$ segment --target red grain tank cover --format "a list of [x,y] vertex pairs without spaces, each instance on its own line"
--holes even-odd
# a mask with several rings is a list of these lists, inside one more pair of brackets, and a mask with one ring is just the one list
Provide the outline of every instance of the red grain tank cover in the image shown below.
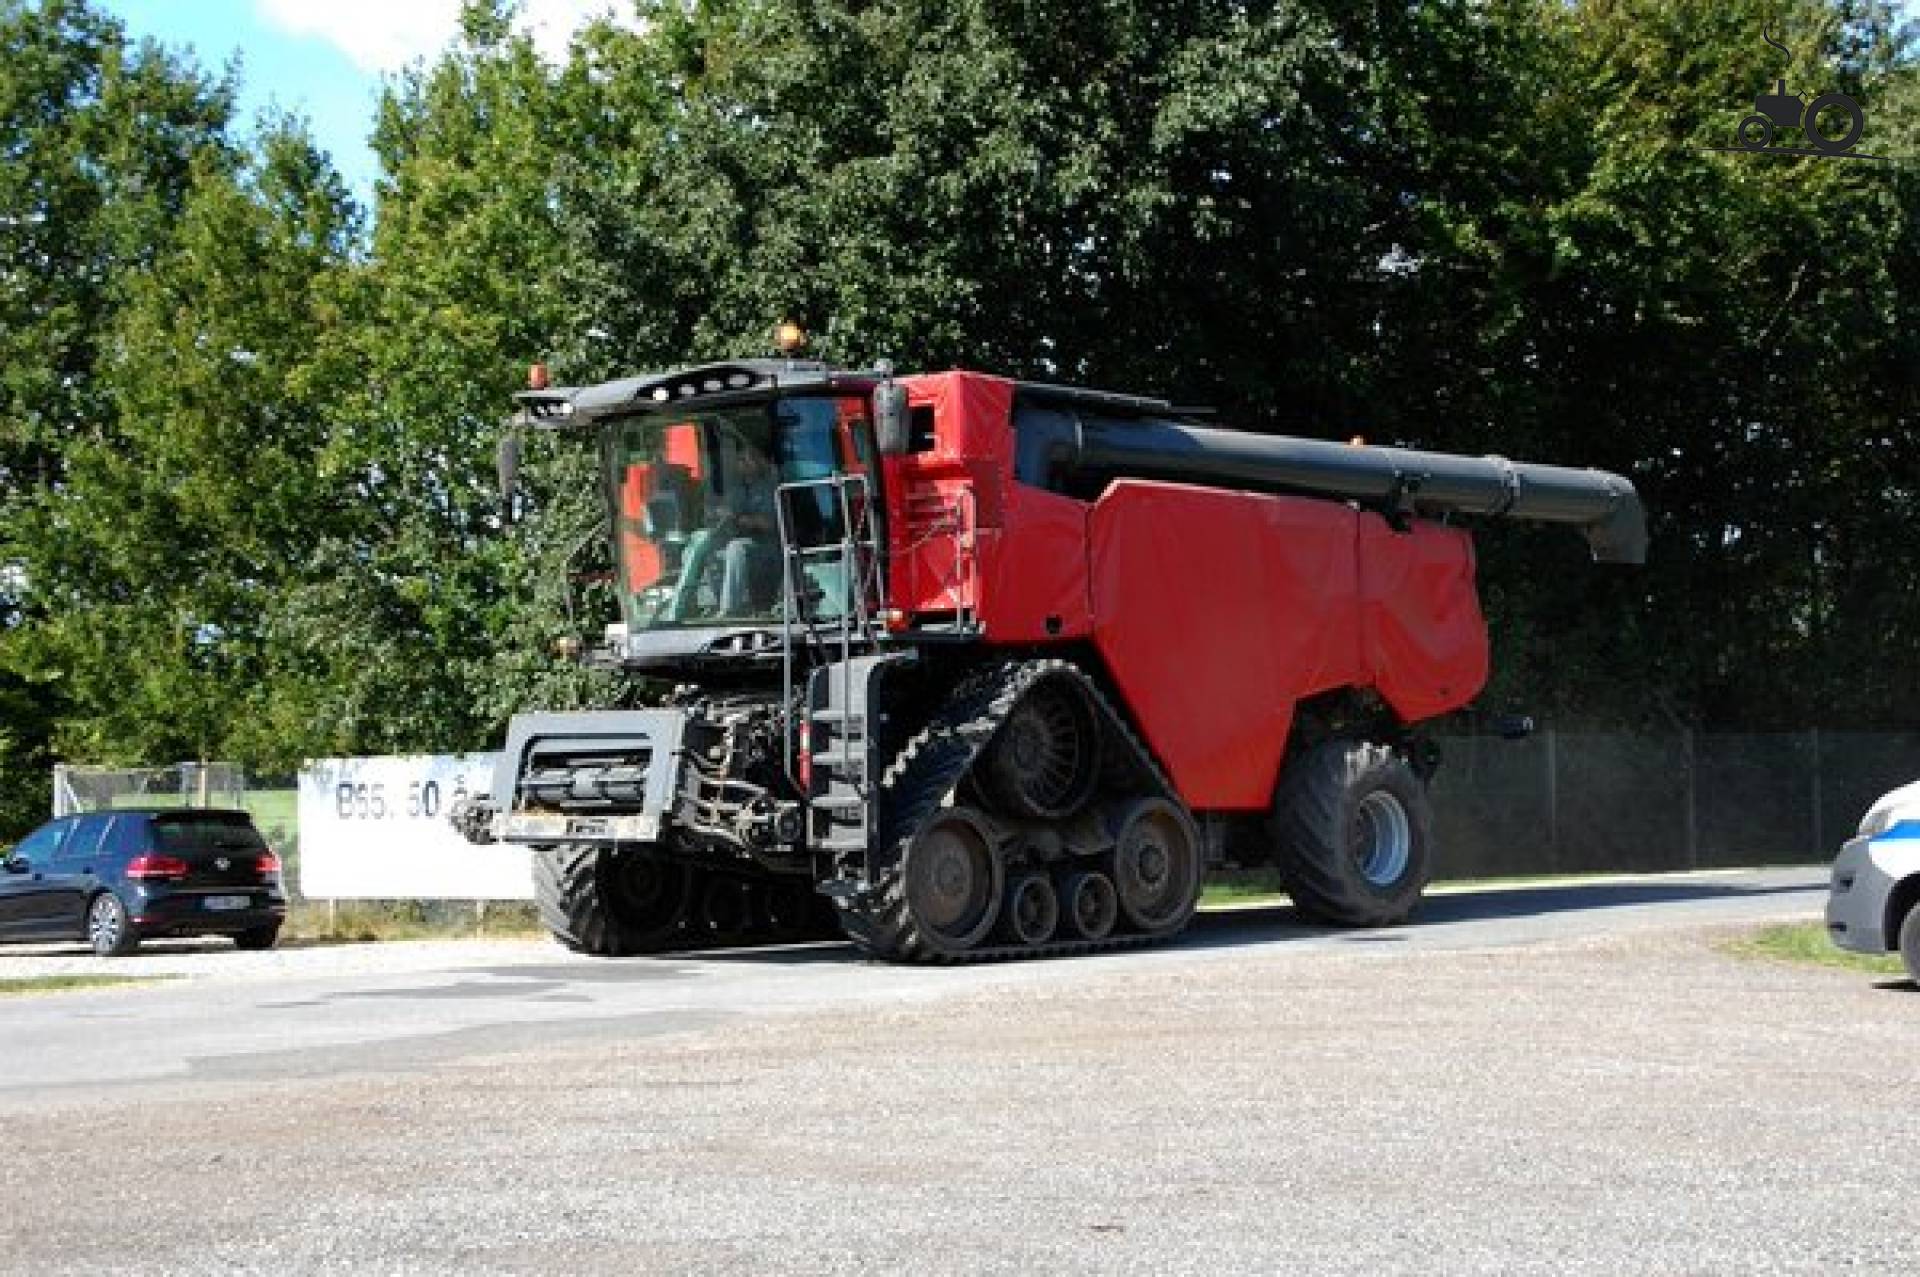
[[1201,810],[1257,810],[1270,802],[1297,700],[1342,687],[1374,687],[1401,718],[1414,722],[1461,706],[1480,691],[1488,672],[1487,637],[1475,590],[1473,550],[1467,533],[1422,520],[1397,533],[1379,516],[1337,502],[1212,490],[1130,479],[1114,484],[1092,507],[1089,544],[1094,638],[1132,713],[1189,805]]

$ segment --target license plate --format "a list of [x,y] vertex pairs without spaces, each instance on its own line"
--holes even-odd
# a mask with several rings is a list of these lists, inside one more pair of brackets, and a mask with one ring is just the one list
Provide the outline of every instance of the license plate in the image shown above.
[[252,907],[252,898],[244,895],[207,896],[202,904],[205,909],[211,911],[229,911],[244,910]]

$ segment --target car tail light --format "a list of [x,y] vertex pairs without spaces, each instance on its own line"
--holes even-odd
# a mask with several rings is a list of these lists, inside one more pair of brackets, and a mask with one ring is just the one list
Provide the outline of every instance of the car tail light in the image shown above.
[[276,853],[270,849],[260,854],[255,865],[259,873],[264,876],[276,876],[282,872],[282,863]]
[[813,765],[813,753],[812,724],[802,728],[797,764],[797,780],[802,793],[810,795],[812,791]]
[[126,877],[137,879],[165,879],[186,877],[190,867],[185,861],[173,856],[153,854],[142,854],[130,860],[126,869]]

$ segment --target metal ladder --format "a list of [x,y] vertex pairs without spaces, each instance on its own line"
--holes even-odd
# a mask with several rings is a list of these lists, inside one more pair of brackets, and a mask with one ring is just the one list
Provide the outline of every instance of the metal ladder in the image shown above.
[[[865,474],[835,474],[821,479],[782,484],[776,506],[784,562],[782,706],[794,705],[795,647],[803,635],[810,650],[832,650],[839,659],[816,669],[809,683],[800,729],[804,733],[812,769],[807,801],[807,843],[834,858],[865,852],[872,834],[872,749],[867,692],[871,671],[886,658],[875,656],[875,615],[884,609],[884,582],[872,508],[873,490]],[[810,546],[796,543],[789,509],[793,494],[831,489],[841,532],[839,540]],[[805,595],[811,585],[809,566],[837,567],[841,594],[836,615],[824,627],[813,615]],[[786,757],[794,757],[793,716],[787,714]]]

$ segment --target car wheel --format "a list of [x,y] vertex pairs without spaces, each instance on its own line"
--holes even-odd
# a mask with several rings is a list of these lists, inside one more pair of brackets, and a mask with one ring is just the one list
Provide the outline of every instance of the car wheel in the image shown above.
[[115,894],[109,891],[97,895],[90,904],[87,915],[87,936],[95,952],[101,956],[124,956],[133,952],[140,944],[140,935],[129,917],[123,904]]
[[1902,959],[1910,977],[1916,984],[1920,984],[1920,904],[1916,904],[1907,913],[1899,933],[1899,943]]
[[232,938],[237,948],[246,951],[259,951],[271,949],[276,943],[281,927],[277,923],[236,933]]

